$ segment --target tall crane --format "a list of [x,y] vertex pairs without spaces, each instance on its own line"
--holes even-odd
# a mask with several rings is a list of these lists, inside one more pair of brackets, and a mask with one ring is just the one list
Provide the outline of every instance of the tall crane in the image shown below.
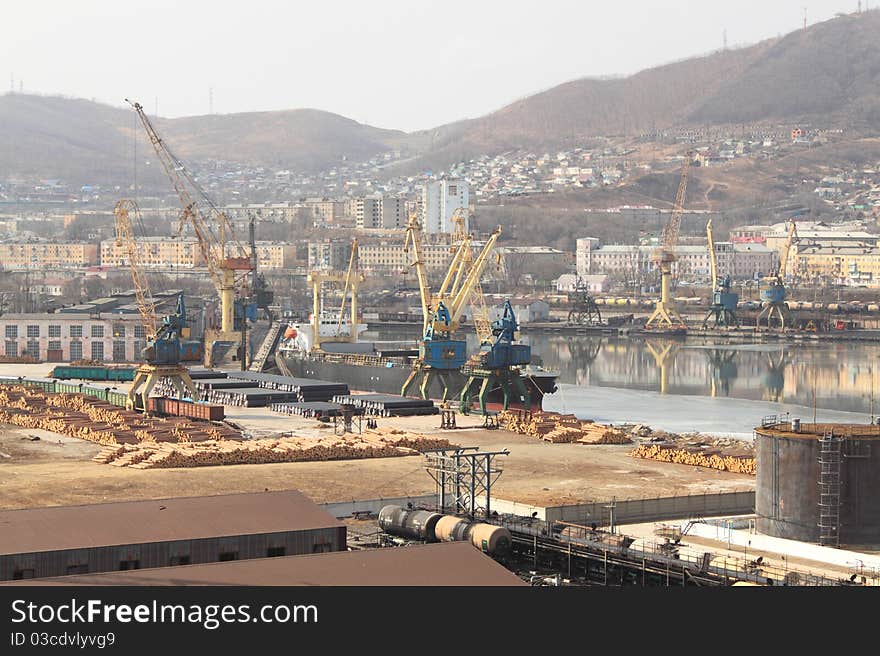
[[[308,274],[307,279],[312,285],[313,293],[313,301],[312,324],[313,331],[312,348],[319,349],[323,342],[337,342],[341,341],[356,342],[358,335],[358,310],[357,297],[360,284],[366,279],[357,267],[358,247],[356,238],[352,244],[349,266],[346,273],[328,270],[313,270]],[[328,282],[345,284],[338,316],[331,319],[323,309],[322,298],[323,285]],[[344,321],[346,301],[350,295],[350,327],[348,335],[344,334],[342,327]],[[328,331],[322,331],[322,327],[328,327],[330,331],[335,329],[335,334],[324,334]]]
[[791,314],[786,301],[787,292],[784,282],[792,244],[797,240],[796,223],[791,219],[786,240],[780,256],[779,266],[776,273],[761,279],[767,286],[760,293],[764,306],[757,316],[756,327],[760,329],[762,325],[762,321],[766,322],[764,327],[770,329],[774,324],[783,332],[787,324],[791,322]]
[[707,242],[710,259],[710,263],[712,291],[712,302],[703,323],[703,328],[707,328],[710,317],[714,317],[714,326],[721,327],[739,326],[736,316],[736,310],[739,299],[739,295],[731,291],[731,278],[728,273],[719,283],[717,272],[717,259],[711,227],[712,220],[709,219],[706,226]]
[[501,231],[500,226],[491,234],[470,267],[462,267],[462,261],[471,247],[471,236],[462,240],[436,294],[432,294],[428,283],[426,269],[421,248],[420,226],[416,216],[411,216],[407,227],[405,247],[408,252],[411,245],[414,259],[412,263],[418,276],[423,317],[423,334],[420,342],[419,359],[402,387],[401,394],[405,396],[418,375],[423,375],[420,391],[423,398],[427,398],[427,391],[432,379],[439,379],[443,388],[442,399],[446,399],[449,390],[450,372],[461,368],[466,362],[466,341],[452,338],[460,326],[461,318],[476,285],[482,276]]
[[[493,330],[481,285],[478,280],[471,294],[470,305],[473,316],[474,328],[480,345],[491,344],[493,340]],[[460,244],[470,238],[466,228],[467,224],[467,208],[457,208],[453,213],[452,220],[454,225],[453,244]],[[474,259],[472,249],[468,248],[463,253],[452,287],[453,293],[457,290],[459,283],[464,279],[464,274],[473,264]]]
[[[126,99],[136,112],[147,134],[165,173],[169,178],[182,206],[178,232],[182,232],[187,224],[191,227],[196,237],[200,252],[219,294],[221,314],[220,327],[206,330],[205,339],[205,365],[214,366],[215,350],[220,344],[239,345],[241,358],[245,356],[246,344],[241,343],[241,338],[235,327],[236,288],[246,282],[247,273],[253,269],[250,252],[235,238],[233,225],[202,188],[184,164],[169,148],[154,127],[140,104]],[[242,313],[241,322],[246,320]]]
[[671,290],[672,264],[678,259],[675,255],[675,248],[679,235],[689,170],[693,154],[689,151],[685,156],[682,168],[680,182],[672,212],[669,219],[663,229],[659,246],[652,255],[652,259],[658,266],[661,276],[661,298],[657,303],[654,311],[645,324],[645,328],[675,328],[684,326],[684,322],[675,305]]
[[180,398],[184,398],[188,393],[193,400],[199,399],[186,367],[181,364],[181,339],[185,332],[186,313],[182,293],[178,296],[176,313],[164,317],[159,325],[156,319],[156,309],[142,265],[134,228],[132,216],[140,223],[138,206],[133,200],[123,199],[116,204],[114,211],[117,244],[125,249],[127,262],[132,276],[138,309],[145,329],[146,347],[143,351],[144,363],[138,368],[126,401],[126,408],[133,409],[139,407],[147,412],[150,393],[160,379],[165,378],[169,380]]

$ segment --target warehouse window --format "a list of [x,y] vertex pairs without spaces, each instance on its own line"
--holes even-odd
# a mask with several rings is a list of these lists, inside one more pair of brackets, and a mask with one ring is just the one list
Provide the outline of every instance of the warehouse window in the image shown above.
[[135,559],[125,560],[120,561],[119,567],[119,571],[128,570],[140,569],[140,564],[139,560]]
[[18,357],[18,346],[17,342],[7,341],[5,347],[5,355],[11,357]]
[[66,574],[70,575],[75,574],[84,574],[88,573],[89,569],[87,564],[78,564],[76,565],[71,565],[67,566],[66,570]]
[[135,340],[134,343],[133,360],[138,361],[143,360],[143,351],[146,346],[145,341],[141,340]]
[[222,552],[219,554],[218,561],[229,561],[238,560],[238,555],[239,555],[237,551],[231,551],[229,552]]
[[171,557],[169,562],[170,566],[188,565],[191,564],[191,557],[188,555],[183,555],[181,556],[175,556]]
[[104,361],[104,346],[103,342],[93,342],[91,345],[91,359],[97,361]]
[[35,340],[29,340],[27,344],[27,354],[36,359],[39,359],[39,341]]
[[134,337],[137,339],[145,339],[145,327],[142,325],[136,325],[134,328]]
[[332,552],[332,543],[317,543],[313,545],[313,553],[317,553]]
[[104,325],[93,324],[91,327],[91,337],[96,338],[100,338],[104,337]]
[[69,356],[71,361],[75,362],[83,359],[82,343],[78,341],[72,341],[70,344],[70,352]]
[[48,325],[48,337],[53,338],[61,338],[61,325]]
[[120,323],[115,323],[117,324],[113,324],[113,337],[125,337],[125,325]]
[[52,341],[50,340],[48,343],[48,349],[51,350],[61,350],[62,348],[62,344],[60,340]]
[[27,337],[29,338],[40,337],[40,332],[39,325],[27,325]]
[[18,325],[5,325],[5,337],[8,339],[14,339],[18,337]]
[[286,556],[286,547],[281,546],[279,547],[269,547],[265,556],[270,557]]
[[81,338],[83,335],[82,325],[70,325],[70,338]]
[[123,362],[126,360],[125,353],[125,342],[120,340],[114,340],[113,345],[113,352],[112,356],[114,361],[119,362]]
[[13,575],[13,580],[30,579],[35,578],[35,570],[32,568],[25,568],[23,569],[18,569],[14,570]]

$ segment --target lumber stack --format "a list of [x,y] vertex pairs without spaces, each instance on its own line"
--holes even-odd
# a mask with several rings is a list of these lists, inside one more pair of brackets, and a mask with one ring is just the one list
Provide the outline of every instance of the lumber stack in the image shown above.
[[214,440],[242,440],[241,433],[224,424],[198,421],[187,417],[149,418],[136,412],[126,410],[96,398],[77,393],[47,393],[37,388],[14,385],[0,385],[0,423],[8,423],[27,428],[45,430],[109,446],[134,445],[143,442],[149,443]]
[[296,462],[409,456],[419,454],[423,449],[454,448],[447,440],[409,432],[369,431],[360,435],[350,434],[320,438],[286,437],[238,442],[219,440],[207,440],[197,443],[142,442],[132,445],[114,446],[104,449],[94,458],[94,462],[138,469],[199,467],[204,466]]
[[704,452],[660,445],[639,445],[629,454],[634,457],[649,459],[665,462],[695,466],[706,467],[729,472],[754,475],[756,471],[756,461],[754,457],[726,456],[716,452]]
[[580,420],[575,415],[541,411],[529,412],[522,410],[507,410],[499,413],[499,425],[509,430],[553,443],[606,444],[631,444],[631,440],[627,434],[615,428],[587,420]]

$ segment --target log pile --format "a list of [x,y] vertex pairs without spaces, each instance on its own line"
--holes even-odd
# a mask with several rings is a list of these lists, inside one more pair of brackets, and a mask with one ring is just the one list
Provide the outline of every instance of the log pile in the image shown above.
[[410,456],[427,449],[454,448],[447,440],[405,431],[376,430],[357,435],[331,436],[320,438],[286,437],[237,442],[221,440],[207,440],[197,443],[141,442],[137,444],[116,445],[105,448],[93,460],[100,463],[137,469],[174,468],[227,465],[317,461]]
[[534,412],[527,412],[523,410],[507,410],[499,413],[499,425],[511,431],[553,443],[610,444],[626,444],[632,442],[627,434],[615,428],[587,420],[580,420],[574,415],[540,411]]
[[194,442],[208,440],[242,440],[241,433],[223,424],[199,421],[184,417],[148,418],[136,412],[125,410],[102,400],[81,394],[51,394],[32,387],[12,385],[0,385],[0,423],[14,424],[26,428],[45,430],[110,446],[125,444],[172,442]]
[[755,457],[722,455],[718,452],[710,452],[691,450],[660,445],[650,445],[642,444],[630,452],[630,456],[666,462],[696,466],[706,467],[729,472],[754,475],[756,471],[756,462]]

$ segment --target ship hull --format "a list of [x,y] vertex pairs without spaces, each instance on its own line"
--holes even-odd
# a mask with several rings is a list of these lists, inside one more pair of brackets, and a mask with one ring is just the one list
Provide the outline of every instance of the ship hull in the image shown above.
[[[330,360],[319,357],[305,356],[295,352],[277,353],[276,362],[284,375],[346,383],[352,391],[400,394],[403,386],[412,371],[412,365],[395,362],[357,364]],[[535,372],[522,376],[525,386],[530,395],[530,404],[533,409],[541,408],[542,396],[556,392],[556,375],[548,372]],[[447,399],[457,399],[467,380],[465,374],[457,370],[449,372],[449,383]],[[443,390],[440,382],[435,379],[427,391],[429,398],[442,399]],[[503,403],[503,395],[499,389],[492,389],[488,395],[488,403]],[[410,395],[418,395],[421,382],[420,376],[412,384]],[[516,406],[523,404],[514,401],[509,405]]]

